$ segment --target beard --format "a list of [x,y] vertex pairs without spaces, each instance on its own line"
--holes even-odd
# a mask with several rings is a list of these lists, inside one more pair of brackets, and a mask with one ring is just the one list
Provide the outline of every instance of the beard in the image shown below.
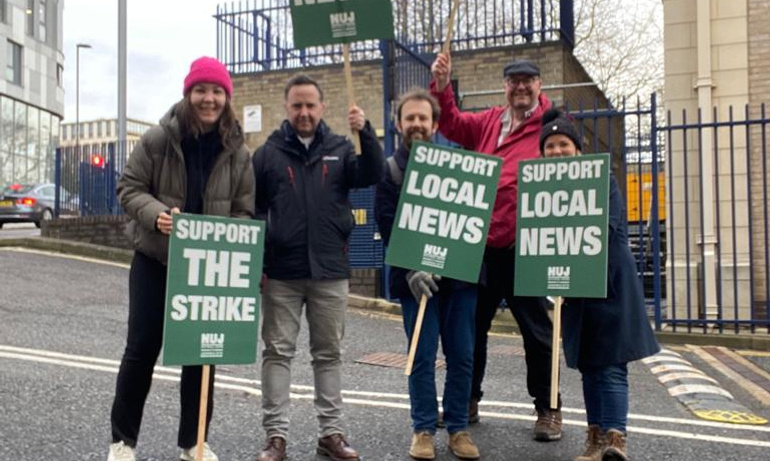
[[422,127],[411,127],[403,136],[403,142],[407,149],[410,150],[414,141],[421,141],[430,142],[432,134],[426,129]]

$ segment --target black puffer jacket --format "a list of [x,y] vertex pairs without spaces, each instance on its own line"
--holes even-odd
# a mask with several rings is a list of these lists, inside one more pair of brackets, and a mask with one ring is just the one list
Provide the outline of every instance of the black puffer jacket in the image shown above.
[[383,156],[382,149],[369,123],[360,134],[362,154],[357,156],[351,143],[344,137],[333,133],[324,122],[320,123],[309,150],[300,142],[287,120],[279,129],[273,132],[264,145],[257,149],[253,157],[254,172],[257,186],[255,205],[257,218],[267,221],[267,237],[265,251],[265,272],[269,278],[286,280],[307,278],[318,279],[330,279],[349,278],[348,238],[354,226],[354,220],[348,196],[350,189],[370,186],[379,182],[382,176]]

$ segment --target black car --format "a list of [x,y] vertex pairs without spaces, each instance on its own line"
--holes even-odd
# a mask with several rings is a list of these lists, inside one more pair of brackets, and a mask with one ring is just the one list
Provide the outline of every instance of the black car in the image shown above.
[[[0,229],[6,223],[32,222],[39,228],[42,221],[51,220],[54,216],[55,192],[56,184],[48,183],[40,184],[14,184],[7,186],[0,191]],[[66,193],[62,192],[60,201],[65,204],[67,197]]]

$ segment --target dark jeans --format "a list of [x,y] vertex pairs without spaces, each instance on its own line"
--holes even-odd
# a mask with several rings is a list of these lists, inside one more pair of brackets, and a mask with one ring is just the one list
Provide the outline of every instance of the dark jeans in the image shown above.
[[583,391],[588,425],[598,425],[604,431],[614,429],[625,433],[629,406],[628,372],[626,363],[597,368],[582,370]]
[[[434,434],[437,421],[437,395],[435,383],[435,365],[439,338],[440,336],[447,367],[442,405],[447,429],[450,434],[466,429],[468,422],[468,402],[470,394],[473,360],[474,313],[476,301],[476,287],[471,287],[444,293],[440,291],[430,299],[427,304],[411,374],[408,380],[414,432],[427,431]],[[401,301],[404,325],[408,340],[411,341],[418,313],[419,304],[411,297],[404,297]]]
[[[136,447],[145,402],[151,386],[153,370],[162,345],[167,268],[163,264],[136,251],[132,263],[129,278],[129,311],[127,343],[117,378],[116,393],[111,413],[112,436],[113,442],[123,441],[127,445]],[[180,391],[181,403],[181,412],[178,436],[178,447],[189,448],[196,445],[202,370],[202,366],[183,366],[182,370]],[[214,366],[211,366],[206,429],[207,434],[213,408]]]
[[[502,249],[487,247],[484,256],[486,275],[486,284],[479,285],[479,293],[476,314],[476,335],[474,351],[474,369],[471,396],[480,401],[483,395],[481,387],[485,372],[487,356],[488,333],[501,299],[505,299],[519,327],[523,339],[527,371],[527,386],[529,394],[533,397],[536,408],[544,410],[550,408],[550,391],[553,324],[547,314],[547,300],[543,297],[534,297],[514,296],[513,292],[515,253],[515,249]],[[559,407],[561,407],[561,397],[559,396]]]

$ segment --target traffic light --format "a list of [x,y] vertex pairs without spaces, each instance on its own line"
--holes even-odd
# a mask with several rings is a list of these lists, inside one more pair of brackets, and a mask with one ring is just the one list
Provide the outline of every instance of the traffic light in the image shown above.
[[92,166],[97,167],[104,167],[104,160],[102,156],[98,154],[94,154],[91,158],[91,162]]

